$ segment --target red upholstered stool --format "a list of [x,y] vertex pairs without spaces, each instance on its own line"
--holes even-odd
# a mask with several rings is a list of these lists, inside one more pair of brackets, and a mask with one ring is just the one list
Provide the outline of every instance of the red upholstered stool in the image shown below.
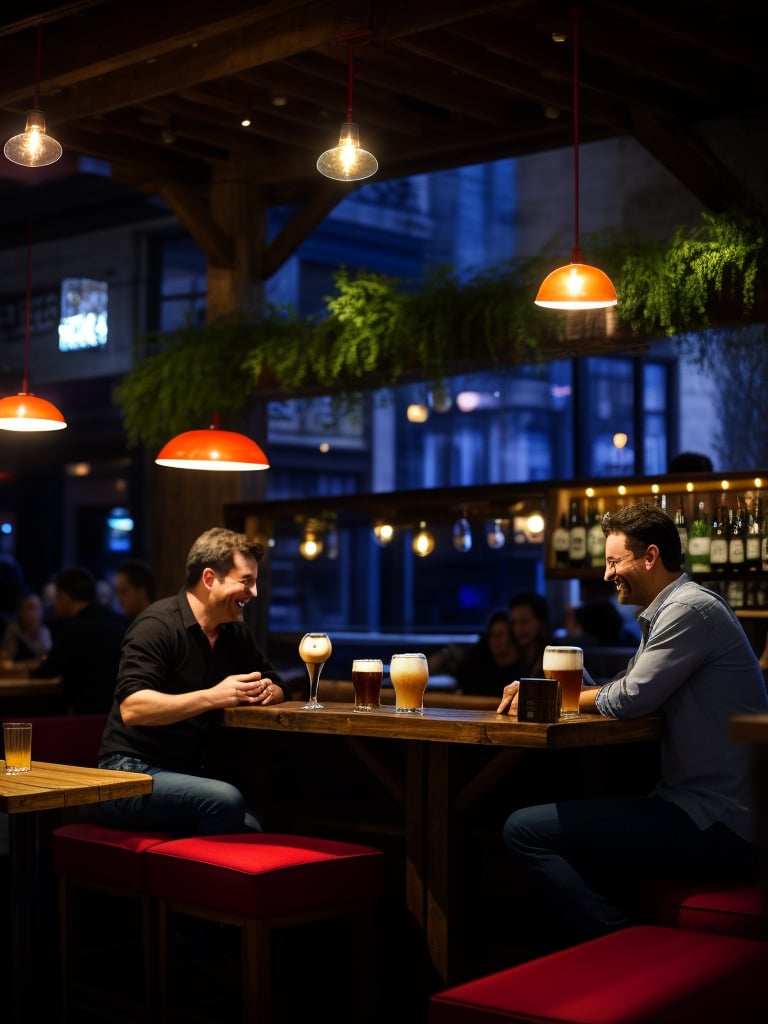
[[[100,989],[97,984],[105,973],[94,969],[92,960],[86,973],[76,970],[77,930],[73,923],[75,890],[84,890],[133,902],[138,906],[140,929],[138,937],[142,963],[142,1020],[151,1021],[153,1012],[153,992],[154,918],[145,867],[145,850],[172,837],[163,833],[129,831],[84,822],[60,826],[52,833],[52,854],[54,870],[59,879],[60,937],[60,954],[63,1004],[65,1009],[65,1019],[76,1019],[74,1010],[98,1007],[105,1002],[113,1002],[117,990]],[[111,951],[122,940],[120,918],[100,904],[100,922],[97,933],[88,936],[96,947]],[[122,995],[136,987],[124,982],[130,973],[123,964],[123,983],[119,989]],[[129,1019],[136,1019],[135,1003],[131,1005]]]
[[[349,917],[354,924],[354,961],[340,973],[339,984],[355,989],[356,1021],[371,1020],[375,1012],[374,999],[376,912],[383,875],[383,853],[368,846],[303,836],[274,834],[235,834],[175,840],[152,847],[146,854],[149,889],[157,901],[159,930],[159,1020],[166,1020],[174,946],[173,915],[180,913],[238,927],[241,938],[242,992],[242,1021],[265,1023],[270,1019],[271,932],[329,918]],[[298,986],[302,983],[300,971],[296,976]]]
[[538,1024],[700,1024],[704,1021],[733,1021],[742,1024],[764,1024],[766,1018],[765,973],[768,968],[768,943],[729,936],[652,926],[636,926],[441,992],[430,999],[428,1024],[494,1024],[498,1022],[534,1022]]
[[761,888],[757,884],[750,886],[743,883],[695,883],[680,879],[653,881],[642,890],[643,910],[661,925],[691,930],[707,931],[763,940],[768,939],[768,919],[765,913]]

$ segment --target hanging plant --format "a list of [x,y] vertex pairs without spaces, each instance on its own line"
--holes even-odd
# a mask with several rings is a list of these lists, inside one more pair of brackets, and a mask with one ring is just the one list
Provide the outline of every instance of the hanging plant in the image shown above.
[[[334,280],[336,293],[326,299],[327,315],[313,319],[302,318],[290,310],[269,308],[258,322],[249,324],[232,318],[142,340],[136,368],[125,377],[115,394],[122,409],[129,443],[159,444],[171,434],[206,425],[216,410],[225,426],[261,394],[288,397],[302,393],[343,395],[397,383],[407,375],[438,382],[463,368],[539,361],[574,354],[563,346],[569,320],[559,312],[539,310],[532,301],[536,286],[546,272],[546,262],[539,258],[491,268],[463,281],[448,267],[433,268],[421,281],[402,281],[383,274],[338,270]],[[633,340],[703,330],[718,318],[745,323],[754,312],[760,288],[768,278],[764,252],[765,222],[704,214],[700,227],[678,230],[671,242],[638,244],[618,241],[589,245],[616,283],[619,301],[616,313],[624,332],[610,335],[618,350]],[[579,353],[606,349],[605,328],[600,337],[587,333],[579,339]],[[705,344],[701,335],[688,335],[687,345]]]

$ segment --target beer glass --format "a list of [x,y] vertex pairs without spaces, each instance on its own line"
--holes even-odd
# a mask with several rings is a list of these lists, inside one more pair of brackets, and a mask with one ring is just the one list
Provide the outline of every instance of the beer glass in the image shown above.
[[323,666],[330,657],[332,652],[332,645],[327,633],[307,633],[301,639],[298,650],[300,657],[305,664],[309,678],[309,701],[301,707],[305,710],[323,709],[323,705],[318,702],[317,694],[319,679]]
[[390,666],[390,677],[395,693],[395,709],[396,713],[423,714],[423,696],[428,680],[428,669],[426,656],[422,653],[404,653],[392,655]]
[[5,755],[5,774],[9,775],[31,771],[31,756],[32,724],[28,722],[8,722],[3,724]]
[[383,671],[383,665],[381,659],[354,659],[352,665],[352,679],[354,691],[354,712],[365,712],[377,710],[380,704],[380,693]]
[[579,698],[582,687],[583,677],[583,649],[573,646],[546,646],[543,657],[543,670],[545,678],[556,679],[560,682],[561,696],[561,718],[571,718],[579,716]]

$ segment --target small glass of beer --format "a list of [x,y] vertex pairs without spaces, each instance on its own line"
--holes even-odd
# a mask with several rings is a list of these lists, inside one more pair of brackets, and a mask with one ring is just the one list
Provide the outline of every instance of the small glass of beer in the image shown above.
[[380,693],[382,681],[383,665],[381,659],[354,659],[352,665],[352,679],[354,691],[354,712],[367,712],[377,710],[380,704]]
[[582,688],[583,676],[583,649],[573,646],[547,646],[544,651],[543,658],[543,670],[545,678],[556,679],[560,682],[561,694],[561,718],[570,718],[579,716],[579,696]]
[[390,663],[390,677],[395,693],[395,712],[400,713],[423,714],[423,696],[429,679],[427,660],[423,653],[404,653],[392,655]]

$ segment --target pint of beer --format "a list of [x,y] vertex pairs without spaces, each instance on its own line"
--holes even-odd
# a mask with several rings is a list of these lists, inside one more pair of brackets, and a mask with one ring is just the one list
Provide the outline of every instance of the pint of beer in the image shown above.
[[579,713],[579,696],[582,688],[583,676],[583,649],[573,646],[547,646],[544,651],[543,658],[543,671],[546,678],[559,680],[561,689],[561,718],[577,717]]
[[381,659],[355,659],[352,664],[352,679],[354,691],[354,710],[360,712],[378,710],[380,703],[380,693],[382,682],[383,667]]
[[429,678],[426,656],[422,653],[393,654],[390,663],[390,677],[395,694],[395,713],[423,714],[423,697]]

